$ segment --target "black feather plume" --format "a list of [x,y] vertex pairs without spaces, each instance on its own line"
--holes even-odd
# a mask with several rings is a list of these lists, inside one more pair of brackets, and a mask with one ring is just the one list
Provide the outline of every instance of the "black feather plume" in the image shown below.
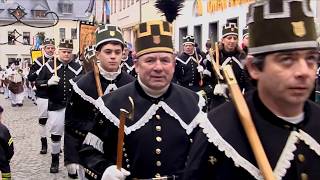
[[184,6],[183,4],[184,0],[156,0],[155,5],[156,8],[165,16],[167,21],[171,23],[175,20],[178,15],[180,15],[179,12],[183,7]]

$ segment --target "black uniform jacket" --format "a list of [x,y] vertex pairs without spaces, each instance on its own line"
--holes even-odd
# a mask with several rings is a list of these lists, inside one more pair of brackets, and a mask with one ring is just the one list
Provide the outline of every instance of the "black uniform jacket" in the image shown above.
[[133,120],[127,119],[125,127],[124,156],[124,168],[131,172],[131,176],[126,179],[139,178],[138,179],[177,175],[180,176],[184,168],[189,148],[191,144],[190,138],[195,130],[198,120],[207,116],[200,109],[205,105],[204,99],[193,92],[185,88],[172,83],[164,95],[156,99],[149,96],[144,92],[138,82],[138,80],[127,85],[108,95],[98,99],[99,109],[101,113],[98,117],[97,122],[93,129],[89,132],[84,141],[84,147],[80,152],[87,177],[99,180],[107,167],[116,163],[116,155],[117,137],[119,121],[119,110],[122,108],[129,110],[130,105],[128,97],[132,97],[135,104],[134,116]]
[[[245,69],[242,61],[244,60],[245,56],[244,52],[238,50],[231,52],[227,52],[223,49],[219,50],[219,58],[220,74],[223,75],[222,69],[227,65],[231,65],[231,66],[241,90],[248,91],[253,88],[252,87],[249,77]],[[206,67],[204,71],[209,73],[204,73],[204,78],[207,84],[211,84],[211,89],[206,88],[206,91],[207,95],[211,102],[209,102],[210,109],[212,109],[225,102],[225,98],[221,96],[215,95],[213,95],[213,91],[215,86],[218,82],[218,78],[212,66],[212,58],[208,55],[207,54],[207,58],[202,61],[203,66]],[[220,83],[227,83],[222,80],[220,80]],[[215,59],[216,55],[214,53],[213,57],[215,61]]]
[[47,90],[49,100],[48,109],[49,111],[53,111],[61,109],[66,107],[66,104],[71,94],[72,88],[70,83],[69,80],[74,78],[82,73],[82,66],[73,60],[67,64],[64,64],[57,60],[57,76],[60,77],[60,81],[59,81],[58,85],[56,85],[48,86],[48,81],[54,74],[54,61],[50,61],[43,66],[41,71],[40,72],[36,81],[36,84],[37,88],[42,88],[46,90]]
[[[27,77],[30,82],[32,82],[36,81],[37,78],[39,73],[40,72],[43,65],[44,65],[43,62],[45,63],[52,59],[50,59],[46,57],[44,57],[44,62],[42,57],[40,57],[36,59],[30,68],[30,69],[29,73]],[[45,89],[41,88],[34,91],[36,92],[36,96],[42,98],[46,98],[47,100],[47,93]]]
[[[320,135],[319,131],[320,127],[319,119],[320,115],[320,107],[311,101],[307,101],[304,108],[305,116],[304,120],[298,124],[292,124],[276,116],[267,108],[266,108],[258,97],[257,91],[252,91],[245,96],[257,131],[276,179],[293,180],[302,178],[303,179],[308,178],[313,180],[320,179]],[[202,129],[196,136],[189,155],[186,172],[184,176],[184,180],[211,180],[216,179],[220,180],[239,179],[239,178],[248,180],[253,179],[263,179],[259,170],[248,141],[234,106],[230,101],[220,106],[208,114],[209,120],[205,119],[199,123]]]
[[182,86],[192,90],[196,92],[201,90],[200,89],[200,84],[199,84],[201,77],[200,79],[200,74],[197,69],[199,63],[200,64],[202,60],[202,56],[198,54],[198,63],[195,55],[196,54],[191,55],[185,54],[187,53],[182,53],[180,56],[176,57],[176,64],[174,76],[174,80],[173,81]]
[[10,179],[11,177],[10,164],[10,160],[14,154],[13,141],[8,129],[4,125],[0,123],[0,170],[2,174],[2,178],[5,179]]
[[133,76],[134,77],[138,76],[137,75],[132,57],[128,56],[127,59],[123,60],[121,65],[122,69],[122,71],[124,71]]
[[[69,101],[66,109],[65,126],[65,136],[64,140],[65,152],[65,163],[67,164],[80,162],[78,152],[79,151],[83,141],[89,130],[93,127],[95,118],[98,113],[98,111],[95,106],[95,101],[99,97],[97,92],[95,79],[93,71],[90,71],[75,82],[71,81],[73,90],[71,97]],[[117,88],[125,85],[134,80],[134,78],[125,72],[121,72],[114,81],[107,80],[100,75],[100,78],[102,90],[104,92],[110,84],[115,84]]]
[[320,66],[317,71],[317,76],[316,83],[315,87],[316,85],[315,90],[315,103],[316,101],[319,105],[320,103]]

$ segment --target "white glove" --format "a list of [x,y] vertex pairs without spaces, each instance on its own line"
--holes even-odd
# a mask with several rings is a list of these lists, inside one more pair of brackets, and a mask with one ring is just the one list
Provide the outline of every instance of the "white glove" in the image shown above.
[[204,71],[204,70],[203,66],[199,65],[197,67],[198,72],[200,73]]
[[199,90],[201,91],[196,92],[197,94],[203,97],[206,95],[206,94],[204,90]]
[[79,170],[79,165],[74,163],[72,163],[67,165],[66,164],[66,168],[69,174],[77,174],[78,168]]
[[53,75],[48,81],[47,83],[49,85],[47,86],[58,85],[60,78],[57,76]]
[[121,167],[121,171],[117,169],[116,165],[111,165],[113,166],[108,167],[104,172],[102,177],[101,180],[125,180],[126,177],[130,175],[130,172],[122,168]]
[[216,95],[223,96],[227,98],[228,97],[226,93],[227,87],[229,87],[225,84],[217,84],[214,89],[214,95]]
[[203,74],[208,76],[211,77],[211,72],[210,71],[206,69],[206,70],[203,71]]

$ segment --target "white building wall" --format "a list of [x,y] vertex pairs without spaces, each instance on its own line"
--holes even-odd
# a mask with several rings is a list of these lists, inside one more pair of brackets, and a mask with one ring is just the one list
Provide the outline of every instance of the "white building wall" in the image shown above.
[[60,34],[59,29],[61,28],[65,28],[65,38],[67,39],[71,39],[71,29],[77,29],[77,37],[76,39],[72,39],[73,41],[73,54],[74,54],[78,53],[79,49],[79,21],[65,20],[60,20],[58,24],[57,25],[53,27],[53,37],[54,37],[56,41],[55,42],[57,47],[59,44],[60,38]]
[[[175,35],[174,38],[174,46],[176,50],[180,49],[182,43],[179,40],[179,29],[187,26],[188,35],[194,35],[194,26],[201,25],[202,27],[202,43],[198,46],[203,50],[205,50],[205,44],[209,37],[209,24],[213,22],[218,22],[218,39],[220,39],[222,35],[222,28],[226,23],[228,19],[238,18],[239,34],[239,39],[242,39],[242,31],[246,24],[247,15],[249,3],[241,5],[236,7],[228,8],[223,11],[218,11],[214,13],[207,13],[207,0],[202,0],[203,8],[203,15],[196,17],[193,12],[193,5],[196,0],[188,0],[184,2],[184,7],[180,13],[181,15],[177,17],[177,20],[173,23],[175,23],[174,30]],[[311,0],[311,6],[315,15],[318,10],[318,17],[320,20],[320,11],[319,13],[320,5],[320,1],[316,0]]]
[[[116,0],[111,0],[110,4],[113,4],[111,8],[114,8],[114,1],[116,2],[116,11],[115,13],[111,13],[110,19],[110,23],[118,26],[122,28],[125,41],[129,42],[134,46],[135,39],[133,31],[134,30],[134,26],[140,23],[141,22],[143,22],[151,20],[156,20],[163,19],[163,18],[159,12],[158,12],[154,6],[155,2],[155,0],[141,0],[141,5],[139,1],[134,0],[134,4],[131,4],[131,0]],[[120,1],[122,6],[121,11],[120,8]],[[123,3],[125,3],[125,7],[123,10]],[[140,4],[142,9],[140,13],[140,11]],[[128,6],[128,2],[130,3],[129,8]],[[113,11],[112,9],[111,12]]]
[[187,27],[188,31],[188,35],[194,35],[194,26],[202,25],[202,34],[201,38],[202,40],[202,44],[198,46],[204,50],[205,48],[205,44],[209,37],[209,24],[213,22],[218,22],[218,39],[220,39],[222,32],[222,28],[226,23],[228,19],[238,18],[239,33],[242,38],[242,30],[246,25],[246,15],[248,7],[248,3],[237,7],[229,8],[223,11],[219,11],[211,14],[207,12],[207,0],[203,0],[203,12],[202,16],[198,16],[196,17],[193,13],[193,6],[194,0],[189,0],[185,2],[184,7],[180,14],[175,22],[175,26],[174,31],[176,35],[174,38],[174,46],[177,50],[180,48],[181,42],[179,42],[179,29],[183,27]]
[[39,32],[45,32],[46,37],[47,36],[53,36],[53,29],[51,28],[46,28],[40,29],[34,28],[19,24],[15,25],[12,25],[4,27],[0,27],[0,43],[3,43],[8,42],[8,32],[14,31],[15,28],[21,35],[17,40],[21,42],[23,42],[23,32],[30,32],[30,44],[32,45],[25,45],[21,44],[18,42],[15,43],[15,45],[7,45],[9,44],[0,45],[0,64],[3,68],[4,67],[9,64],[8,63],[8,58],[21,58],[22,60],[26,58],[30,58],[30,49],[32,48],[33,40],[34,42],[33,37]]
[[3,67],[8,64],[8,58],[20,58],[22,59],[27,58],[31,58],[30,54],[30,50],[33,46],[34,42],[34,38],[38,32],[45,32],[45,38],[54,38],[57,46],[58,46],[60,39],[60,35],[59,28],[65,28],[65,39],[71,39],[71,29],[76,27],[77,31],[77,39],[73,39],[73,43],[74,47],[73,52],[74,54],[78,53],[79,45],[79,41],[78,37],[79,33],[79,22],[70,20],[60,20],[56,26],[49,28],[34,28],[19,24],[4,27],[0,27],[0,43],[8,42],[8,32],[15,29],[22,35],[16,40],[23,42],[22,36],[24,32],[30,32],[30,45],[24,45],[17,42],[13,45],[4,44],[6,45],[0,45],[0,65]]

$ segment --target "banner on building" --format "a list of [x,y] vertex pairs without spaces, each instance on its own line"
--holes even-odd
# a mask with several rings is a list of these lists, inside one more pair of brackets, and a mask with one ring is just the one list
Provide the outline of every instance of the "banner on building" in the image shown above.
[[203,5],[202,0],[195,0],[193,6],[193,14],[196,16],[202,16],[203,14]]
[[83,55],[83,53],[85,48],[90,45],[94,45],[95,43],[95,33],[96,27],[93,23],[89,22],[85,22],[81,21],[80,23],[79,40],[79,54],[81,59]]
[[207,12],[209,13],[213,13],[218,11],[222,11],[228,8],[233,7],[239,6],[245,4],[253,2],[255,0],[208,0],[207,3]]

